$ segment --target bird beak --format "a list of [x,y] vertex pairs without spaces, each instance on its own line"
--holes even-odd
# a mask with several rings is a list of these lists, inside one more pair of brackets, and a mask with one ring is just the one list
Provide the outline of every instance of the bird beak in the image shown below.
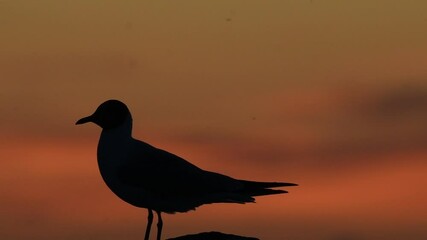
[[78,125],[90,122],[93,122],[93,116],[91,115],[92,116],[88,116],[81,119],[76,122],[75,124]]

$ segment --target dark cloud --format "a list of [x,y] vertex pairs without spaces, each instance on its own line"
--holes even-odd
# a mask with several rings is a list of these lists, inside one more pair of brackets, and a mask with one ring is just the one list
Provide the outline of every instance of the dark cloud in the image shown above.
[[402,86],[393,88],[383,92],[379,92],[371,97],[365,104],[363,107],[365,108],[366,112],[378,117],[384,117],[386,118],[398,116],[420,116],[418,115],[427,116],[427,86],[419,85],[404,85]]
[[332,164],[326,166],[335,167],[341,167],[350,165],[365,164],[373,163],[372,158],[376,161],[394,161],[394,159],[377,157],[386,154],[392,154],[409,153],[415,151],[423,151],[427,146],[427,134],[419,137],[405,138],[384,138],[378,137],[374,139],[361,139],[341,138],[331,139],[325,142],[307,143],[304,145],[298,145],[288,142],[280,142],[280,140],[268,139],[251,139],[243,137],[222,137],[210,138],[210,133],[203,136],[200,132],[197,136],[186,135],[178,138],[173,138],[171,142],[178,141],[192,145],[194,144],[196,148],[201,145],[208,146],[211,152],[206,154],[213,155],[213,159],[242,162],[248,165],[257,166],[261,164],[266,167],[271,166],[312,166],[310,167],[322,166],[326,163]]
[[[405,85],[384,89],[363,87],[352,89],[320,89],[316,92],[311,91],[305,95],[303,91],[300,96],[287,95],[284,99],[285,103],[277,106],[287,115],[277,117],[272,120],[280,119],[278,126],[273,125],[264,128],[265,132],[255,129],[258,133],[252,133],[250,129],[243,134],[199,130],[201,131],[178,133],[172,137],[180,141],[197,144],[211,145],[217,151],[235,156],[236,161],[244,160],[248,163],[257,163],[261,162],[307,164],[330,162],[337,166],[347,164],[355,159],[373,159],[368,156],[419,151],[423,151],[427,146],[427,92],[427,86],[417,85]],[[388,158],[374,158],[383,161]],[[259,124],[269,125],[269,122]]]

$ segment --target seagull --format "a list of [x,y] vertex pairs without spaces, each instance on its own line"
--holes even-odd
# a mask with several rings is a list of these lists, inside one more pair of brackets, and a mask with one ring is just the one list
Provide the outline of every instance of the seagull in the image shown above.
[[136,207],[148,209],[148,218],[144,240],[149,240],[151,226],[153,221],[153,210],[157,215],[158,220],[157,227],[157,240],[161,239],[163,223],[160,213],[184,213],[205,204],[222,203],[237,203],[241,204],[255,202],[254,196],[288,193],[280,189],[271,189],[278,187],[297,186],[297,184],[281,182],[261,182],[236,179],[225,175],[201,169],[180,157],[132,137],[132,116],[127,106],[122,101],[111,99],[101,104],[92,115],[82,118],[76,122],[76,125],[92,122],[102,128],[97,150],[97,160],[101,176],[106,184],[114,194],[124,201]]

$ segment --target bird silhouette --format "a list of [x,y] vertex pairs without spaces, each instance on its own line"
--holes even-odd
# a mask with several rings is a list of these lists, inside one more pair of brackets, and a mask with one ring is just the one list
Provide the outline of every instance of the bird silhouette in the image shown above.
[[145,240],[149,239],[150,231],[153,220],[153,211],[158,215],[157,231],[157,240],[161,239],[163,223],[160,213],[167,213],[186,212],[194,209],[204,204],[221,203],[246,203],[255,202],[254,196],[288,193],[284,190],[270,188],[289,186],[296,186],[296,184],[280,182],[260,182],[235,179],[221,174],[204,170],[173,154],[145,143],[132,137],[132,116],[127,106],[119,100],[108,100],[100,105],[93,114],[77,121],[76,125],[93,122],[102,128],[97,150],[97,157],[99,169],[103,179],[112,192],[124,201],[137,207],[148,209],[148,218],[145,235]]

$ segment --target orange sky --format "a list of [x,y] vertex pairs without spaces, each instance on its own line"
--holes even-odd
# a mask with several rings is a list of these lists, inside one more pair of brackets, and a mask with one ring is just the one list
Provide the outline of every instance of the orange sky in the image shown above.
[[399,4],[384,0],[360,1],[216,1],[208,3],[193,0],[182,2],[158,1],[36,1],[0,0],[0,133],[0,239],[140,239],[144,233],[146,212],[127,205],[110,193],[98,173],[95,150],[100,130],[95,126],[73,126],[76,120],[91,113],[100,103],[109,98],[121,99],[128,104],[134,116],[134,136],[186,158],[200,167],[241,178],[298,182],[301,186],[290,190],[291,194],[259,198],[256,204],[203,206],[195,212],[165,216],[165,237],[215,230],[270,240],[297,239],[353,240],[378,239],[427,239],[427,213],[425,209],[427,176],[427,126],[427,34],[425,30],[427,2],[409,1]]

